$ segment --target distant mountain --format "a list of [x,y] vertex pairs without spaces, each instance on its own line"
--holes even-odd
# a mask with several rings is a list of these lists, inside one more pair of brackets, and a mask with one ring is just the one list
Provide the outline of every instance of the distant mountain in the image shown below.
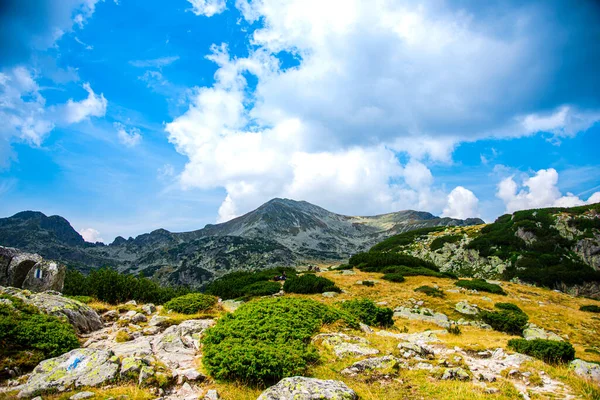
[[409,210],[369,217],[346,216],[330,212],[307,202],[276,198],[242,216],[221,224],[209,225],[202,229],[190,232],[174,233],[161,229],[129,239],[118,237],[110,245],[87,243],[72,227],[67,220],[59,216],[46,217],[42,212],[25,211],[8,218],[0,219],[0,244],[38,253],[44,257],[59,260],[82,270],[108,265],[129,273],[142,273],[147,276],[153,276],[164,282],[197,286],[233,270],[255,268],[265,268],[277,265],[294,265],[301,262],[342,260],[390,236],[420,228],[443,226],[465,226],[485,223],[479,218],[463,220],[437,217],[429,213]]

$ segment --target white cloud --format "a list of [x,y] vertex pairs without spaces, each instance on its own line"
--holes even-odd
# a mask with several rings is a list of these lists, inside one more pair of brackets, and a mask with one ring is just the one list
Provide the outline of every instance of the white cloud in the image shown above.
[[563,196],[557,186],[559,175],[555,169],[551,168],[537,171],[534,176],[525,178],[521,186],[514,180],[514,176],[507,177],[498,184],[496,196],[504,202],[507,214],[518,210],[551,207],[570,207],[593,203],[600,199],[600,192],[595,193],[586,201],[571,193],[564,194]]
[[173,63],[178,60],[179,60],[180,56],[170,56],[168,57],[163,57],[154,59],[142,60],[134,60],[129,62],[129,64],[135,67],[144,68],[161,68],[169,65]]
[[458,186],[449,193],[447,197],[447,204],[443,211],[443,216],[447,217],[463,219],[476,217],[480,217],[479,208],[479,201],[473,192],[461,186]]
[[104,242],[104,239],[100,236],[100,232],[98,230],[91,228],[84,228],[79,231],[79,234],[83,237],[86,242],[94,243],[97,242]]
[[142,136],[139,129],[135,127],[131,128],[128,131],[123,124],[116,122],[115,121],[114,126],[117,131],[119,141],[123,144],[128,147],[133,147],[138,146],[142,139]]
[[84,83],[83,87],[88,93],[88,97],[85,99],[77,102],[72,99],[69,99],[65,107],[64,114],[65,121],[68,123],[78,123],[93,116],[98,117],[103,117],[106,113],[107,103],[108,103],[103,94],[96,95],[92,89],[89,83]]
[[187,0],[192,6],[192,12],[197,15],[202,15],[208,17],[221,13],[226,10],[226,0]]

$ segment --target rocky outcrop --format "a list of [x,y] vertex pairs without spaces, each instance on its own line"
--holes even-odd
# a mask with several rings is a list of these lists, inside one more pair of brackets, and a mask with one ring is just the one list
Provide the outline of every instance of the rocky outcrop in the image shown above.
[[570,363],[569,367],[578,375],[585,378],[590,379],[594,381],[600,385],[600,365],[593,363],[582,361],[584,360],[576,359]]
[[400,364],[400,360],[393,356],[388,355],[388,356],[368,358],[357,362],[341,371],[342,374],[350,376],[354,376],[375,371],[378,373],[391,373],[396,372]]
[[257,400],[358,400],[358,395],[343,382],[332,380],[322,380],[313,378],[299,377],[286,378],[266,390],[259,396]]
[[64,391],[71,388],[88,387],[95,387],[106,383],[116,378],[120,367],[118,360],[110,351],[94,349],[76,349],[57,357],[43,361],[36,367],[26,383],[16,388],[19,392],[19,398],[30,397],[37,392],[58,391]]
[[523,337],[527,340],[531,340],[540,339],[558,341],[564,341],[564,339],[555,333],[550,331],[546,331],[545,329],[539,327],[533,323],[529,323],[523,331]]
[[37,292],[49,290],[62,291],[66,272],[66,267],[58,262],[45,260],[37,254],[23,252],[13,248],[4,247],[0,246],[0,286],[7,286],[26,289]]
[[394,317],[398,317],[413,320],[419,320],[433,323],[441,327],[446,328],[450,326],[450,322],[448,318],[445,314],[439,313],[427,308],[409,307],[398,307],[394,309]]
[[313,342],[320,342],[326,347],[332,350],[336,357],[341,359],[342,358],[352,356],[365,356],[377,354],[380,351],[369,346],[369,342],[364,338],[356,336],[352,336],[341,333],[328,333],[326,334],[321,334],[317,335],[313,338]]
[[74,326],[75,330],[80,334],[87,333],[103,328],[104,325],[99,315],[90,307],[78,301],[62,296],[59,292],[50,291],[39,293],[31,293],[30,291],[13,288],[6,288],[0,287],[0,293],[5,293],[20,298],[26,303],[32,305],[44,313],[58,317],[63,317]]
[[476,315],[479,313],[479,309],[477,305],[475,305],[471,304],[466,301],[459,301],[455,306],[455,310],[460,313],[462,314],[469,315]]

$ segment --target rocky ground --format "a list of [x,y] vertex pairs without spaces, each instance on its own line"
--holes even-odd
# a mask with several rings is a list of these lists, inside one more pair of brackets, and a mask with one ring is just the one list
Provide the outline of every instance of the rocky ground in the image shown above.
[[[11,293],[35,302],[47,312],[65,315],[78,329],[82,344],[80,348],[39,364],[32,373],[7,382],[0,392],[0,398],[31,398],[40,394],[42,399],[219,399],[301,400],[334,399],[488,399],[532,398],[597,399],[600,393],[600,365],[593,363],[600,360],[597,338],[600,331],[600,317],[579,311],[579,306],[592,301],[538,288],[502,282],[507,297],[456,288],[450,279],[423,277],[408,277],[404,283],[381,282],[378,275],[352,271],[328,271],[321,274],[335,281],[344,291],[340,294],[312,295],[308,297],[327,303],[356,298],[367,298],[394,309],[395,325],[385,330],[362,325],[360,331],[333,326],[327,327],[312,339],[323,361],[310,369],[306,377],[287,378],[266,390],[233,383],[214,382],[203,370],[200,339],[222,313],[236,308],[240,302],[223,302],[213,314],[187,316],[169,313],[151,304],[128,304],[116,306],[93,304],[89,307],[54,293],[32,294],[11,289]],[[474,318],[481,310],[490,309],[498,301],[509,301],[518,305],[530,316],[530,324],[524,332],[525,339],[541,338],[570,341],[576,349],[578,359],[567,366],[552,366],[525,355],[508,351],[506,344],[513,336],[494,331]],[[422,284],[435,285],[446,294],[444,298],[433,298],[413,291]],[[460,327],[461,334],[450,334],[448,327]],[[362,285],[365,279],[374,282],[374,287]]]

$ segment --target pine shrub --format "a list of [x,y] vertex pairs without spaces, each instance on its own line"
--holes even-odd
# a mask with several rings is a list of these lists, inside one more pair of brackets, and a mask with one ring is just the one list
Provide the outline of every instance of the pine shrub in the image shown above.
[[494,330],[516,335],[521,335],[528,322],[528,316],[522,312],[502,310],[503,311],[482,311],[479,315],[482,321],[490,325]]
[[569,342],[538,339],[531,340],[519,339],[513,339],[508,342],[508,346],[515,351],[524,354],[540,359],[550,364],[566,363],[572,361],[575,356],[575,351],[573,347]]
[[326,278],[314,275],[315,274],[307,274],[289,278],[284,283],[283,290],[288,293],[311,294],[329,292],[341,292],[341,289],[336,286],[334,282]]
[[404,275],[403,275],[399,273],[387,273],[382,276],[382,279],[392,282],[400,283],[405,281]]
[[424,285],[413,290],[416,292],[420,292],[432,297],[444,298],[445,296],[444,292],[440,289]]
[[186,295],[174,298],[164,304],[165,309],[185,314],[194,314],[199,312],[208,310],[216,304],[217,298],[213,296],[199,293],[191,293]]
[[580,310],[583,311],[595,313],[600,313],[600,307],[596,305],[584,305],[580,307]]
[[393,310],[389,308],[379,307],[372,301],[367,299],[356,299],[341,303],[341,308],[346,312],[360,321],[368,325],[373,326],[389,327],[394,324],[392,317],[393,317]]
[[518,306],[512,303],[495,303],[494,307],[500,310],[511,311],[513,312],[524,313]]
[[455,285],[463,288],[468,289],[487,292],[495,294],[507,295],[504,291],[499,285],[486,282],[484,279],[473,279],[471,280],[458,280]]

